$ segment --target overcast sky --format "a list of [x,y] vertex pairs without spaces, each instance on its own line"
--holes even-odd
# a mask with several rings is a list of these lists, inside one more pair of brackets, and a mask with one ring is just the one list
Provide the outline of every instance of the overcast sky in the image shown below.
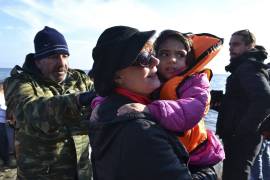
[[270,27],[269,23],[270,11],[270,3],[266,0],[163,0],[92,0],[0,0],[0,67],[12,67],[17,64],[22,66],[26,53],[34,52],[33,39],[37,31],[41,30],[45,25],[55,28],[65,35],[70,49],[70,67],[87,70],[91,69],[93,61],[91,54],[92,50],[96,43],[98,37],[107,27],[118,25],[125,25],[137,28],[140,30],[157,30],[157,35],[161,30],[168,29],[174,29],[182,32],[205,33],[210,33],[225,38],[224,46],[219,54],[209,65],[215,73],[225,73],[224,66],[229,63],[228,46],[230,35],[235,31],[243,29],[248,29],[256,35],[258,44],[264,45],[269,52],[270,46]]

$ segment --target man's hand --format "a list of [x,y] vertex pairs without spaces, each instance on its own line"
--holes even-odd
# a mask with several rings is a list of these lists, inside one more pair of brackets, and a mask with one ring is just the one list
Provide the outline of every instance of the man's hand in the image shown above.
[[211,93],[211,97],[210,108],[211,109],[218,111],[219,111],[219,110],[223,96],[223,91],[221,90],[213,90],[209,93]]
[[95,91],[87,91],[89,92],[85,92],[78,94],[77,99],[78,105],[83,106],[89,106],[91,105],[91,101],[96,97],[96,95]]

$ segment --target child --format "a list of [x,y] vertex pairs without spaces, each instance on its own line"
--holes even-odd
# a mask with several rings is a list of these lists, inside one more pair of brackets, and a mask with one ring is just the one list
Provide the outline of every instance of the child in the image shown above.
[[[202,42],[196,41],[195,43],[192,39],[174,30],[164,30],[159,36],[155,42],[154,47],[157,57],[160,61],[158,68],[158,73],[161,80],[164,83],[160,91],[160,98],[165,100],[156,100],[148,105],[144,105],[137,103],[129,104],[121,107],[118,111],[118,115],[134,111],[151,113],[157,120],[160,125],[169,130],[179,133],[183,132],[183,135],[178,139],[183,143],[190,154],[190,163],[189,167],[194,179],[201,179],[204,173],[207,176],[213,172],[213,166],[224,159],[224,152],[221,144],[219,141],[211,131],[205,128],[203,118],[208,111],[210,98],[210,84],[206,74],[204,73],[197,73],[217,54],[217,46],[222,44],[219,42],[207,49],[207,53],[202,53],[198,55],[198,49],[201,50],[196,43],[205,44]],[[217,38],[208,34],[203,34],[206,36]],[[208,57],[201,56],[208,53]]]

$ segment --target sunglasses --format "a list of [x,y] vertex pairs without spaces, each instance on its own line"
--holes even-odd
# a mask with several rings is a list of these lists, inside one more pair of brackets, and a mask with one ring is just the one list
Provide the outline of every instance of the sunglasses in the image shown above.
[[143,51],[141,51],[137,56],[134,63],[133,62],[133,66],[148,67],[150,66],[153,61],[152,60],[155,54],[151,52]]

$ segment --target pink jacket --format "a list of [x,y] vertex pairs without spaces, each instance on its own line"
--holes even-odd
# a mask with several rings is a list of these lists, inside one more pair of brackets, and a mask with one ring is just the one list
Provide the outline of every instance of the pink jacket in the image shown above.
[[[210,96],[210,84],[206,74],[200,73],[192,76],[183,83],[178,90],[178,95],[179,99],[175,100],[157,100],[148,105],[147,106],[150,112],[164,128],[176,132],[182,132],[192,128],[206,115],[205,109],[207,108]],[[221,143],[217,138],[214,133],[207,129],[207,142],[202,146],[194,151],[190,155],[190,164],[193,165],[200,166],[213,165],[221,161],[225,158],[225,155],[223,147]]]
[[210,97],[210,83],[205,73],[199,73],[201,74],[196,74],[192,76],[184,82],[178,90],[178,95],[179,99],[175,100],[157,100],[148,105],[147,106],[150,112],[159,122],[163,127],[174,132],[185,131],[193,127],[205,116],[205,110],[208,104],[208,100]]

